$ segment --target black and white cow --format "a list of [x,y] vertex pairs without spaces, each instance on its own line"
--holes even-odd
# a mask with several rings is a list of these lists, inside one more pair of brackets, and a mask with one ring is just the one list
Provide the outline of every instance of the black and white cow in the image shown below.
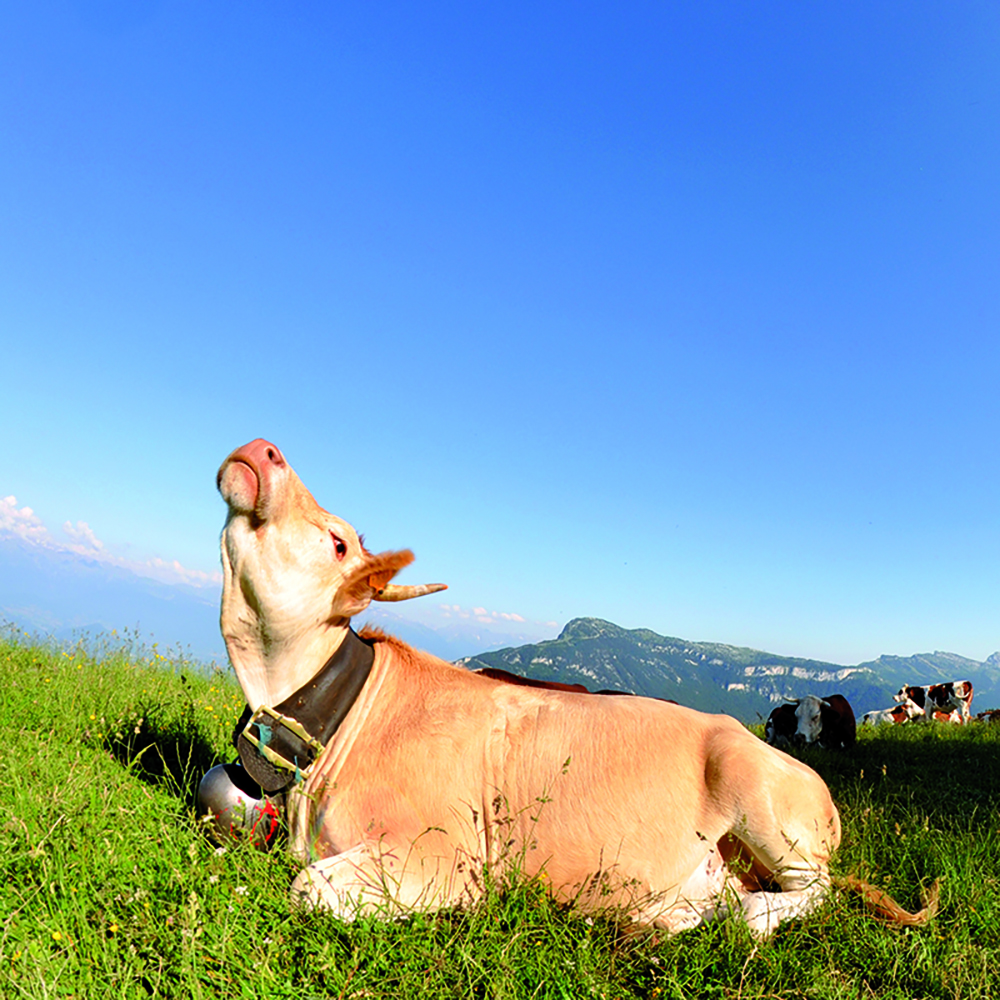
[[904,685],[894,696],[895,701],[904,705],[913,705],[918,711],[913,714],[922,714],[927,718],[938,718],[942,715],[946,716],[952,721],[966,723],[970,720],[970,706],[973,696],[973,684],[968,681],[953,681],[923,686],[914,686]]
[[852,708],[844,696],[836,694],[824,698],[814,695],[808,695],[797,701],[778,706],[770,714],[765,727],[765,741],[772,746],[784,748],[797,744],[817,744],[825,749],[839,749],[853,746],[856,740],[856,721]]

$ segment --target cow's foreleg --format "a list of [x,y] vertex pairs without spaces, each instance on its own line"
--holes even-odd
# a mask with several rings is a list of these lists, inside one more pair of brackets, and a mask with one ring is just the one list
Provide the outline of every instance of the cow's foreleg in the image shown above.
[[369,845],[361,844],[339,854],[317,861],[303,869],[292,883],[291,893],[293,902],[307,909],[329,910],[346,923],[361,915],[376,913],[382,916],[399,917],[456,904],[471,894],[464,880],[431,859],[423,862],[411,857],[408,863],[398,864],[391,851],[375,850]]
[[369,854],[362,844],[343,853],[322,859],[304,868],[294,880],[291,889],[292,902],[304,908],[329,910],[342,920],[349,922],[378,905],[385,905],[392,897],[391,891],[371,868]]

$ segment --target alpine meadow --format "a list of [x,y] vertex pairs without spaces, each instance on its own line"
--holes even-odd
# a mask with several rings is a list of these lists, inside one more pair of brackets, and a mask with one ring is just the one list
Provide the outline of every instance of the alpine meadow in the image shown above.
[[484,874],[488,891],[477,906],[391,921],[363,918],[349,924],[292,908],[287,890],[297,868],[280,847],[265,854],[244,843],[221,849],[209,840],[194,805],[198,780],[216,762],[232,760],[231,732],[244,700],[232,676],[117,638],[58,648],[8,628],[0,644],[0,702],[3,706],[2,936],[0,940],[0,991],[4,997],[170,997],[419,997],[540,998],[796,997],[987,998],[1000,991],[1000,878],[1000,726],[986,724],[861,727],[856,749],[842,753],[802,750],[799,755],[829,783],[845,830],[833,874],[858,874],[913,910],[934,880],[941,880],[941,909],[926,928],[888,929],[846,894],[836,893],[810,917],[784,925],[769,941],[757,942],[740,922],[726,918],[669,939],[633,933],[610,912],[593,919],[552,903],[538,882]]

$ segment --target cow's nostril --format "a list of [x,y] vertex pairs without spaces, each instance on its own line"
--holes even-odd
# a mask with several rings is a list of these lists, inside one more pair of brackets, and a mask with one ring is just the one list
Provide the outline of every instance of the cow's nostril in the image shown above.
[[270,461],[275,461],[275,454],[273,449],[267,449],[267,456]]

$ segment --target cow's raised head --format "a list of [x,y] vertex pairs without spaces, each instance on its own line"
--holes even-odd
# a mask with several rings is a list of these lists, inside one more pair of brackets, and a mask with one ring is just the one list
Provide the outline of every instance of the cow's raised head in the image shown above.
[[409,550],[373,554],[365,549],[353,526],[320,507],[276,446],[260,438],[230,453],[218,472],[217,486],[229,509],[221,541],[224,580],[221,625],[230,657],[251,708],[263,703],[277,704],[311,678],[343,640],[351,617],[363,611],[372,600],[397,601],[444,589],[444,585],[396,586],[389,581],[414,558]]

